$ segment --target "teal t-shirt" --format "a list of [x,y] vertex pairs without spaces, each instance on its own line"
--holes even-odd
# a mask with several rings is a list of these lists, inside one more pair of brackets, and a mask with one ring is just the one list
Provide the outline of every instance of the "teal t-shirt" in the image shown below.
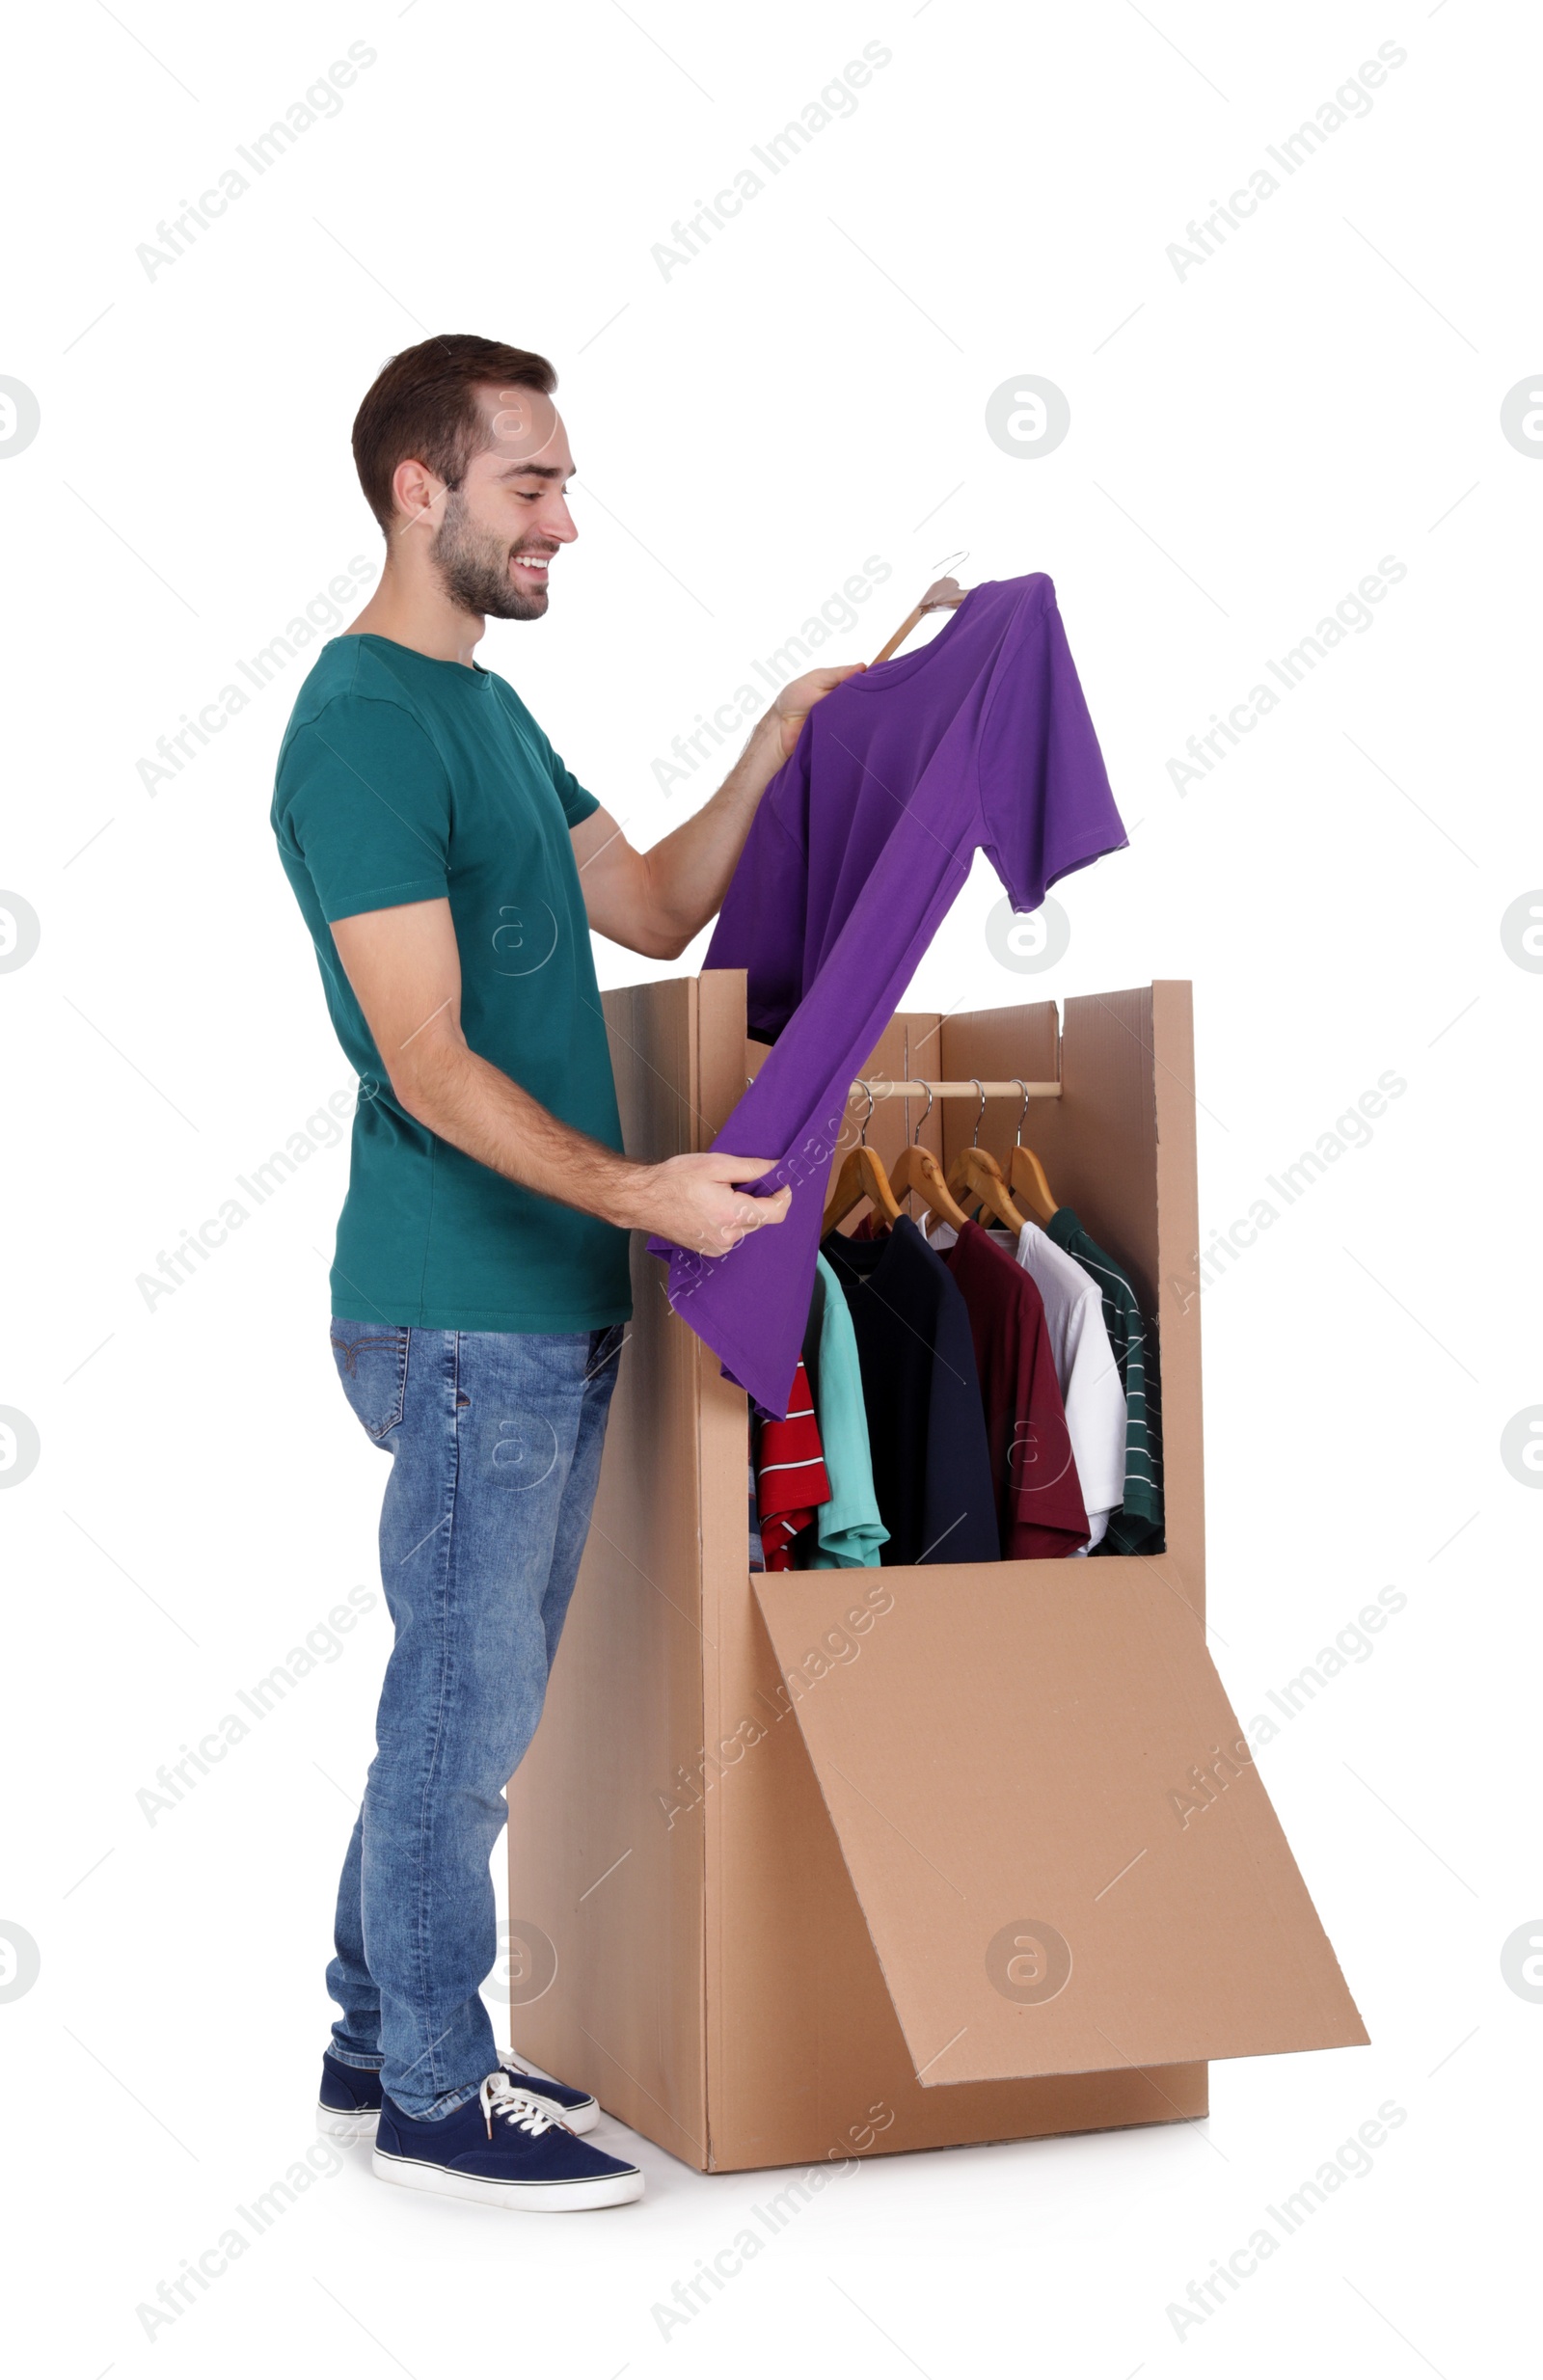
[[616,1096],[583,901],[568,830],[600,805],[570,774],[512,688],[495,673],[431,658],[377,636],[340,636],[325,644],[300,691],[281,747],[271,818],[281,855],[314,945],[334,1026],[362,1085],[353,1128],[349,1188],[338,1225],[331,1285],[334,1314],[423,1327],[528,1333],[580,1332],[626,1319],[632,1312],[627,1231],[503,1178],[419,1124],[401,1109],[336,950],[330,924],[352,914],[443,897],[449,900],[463,973],[461,1022],[468,1045],[566,1123],[621,1151]]
[[806,1567],[824,1569],[880,1566],[880,1548],[891,1535],[880,1517],[874,1485],[870,1442],[854,1326],[836,1274],[823,1255],[817,1257],[816,1277],[803,1348],[804,1366],[813,1390],[825,1466],[831,1492],[829,1500],[816,1508],[813,1549],[808,1555]]

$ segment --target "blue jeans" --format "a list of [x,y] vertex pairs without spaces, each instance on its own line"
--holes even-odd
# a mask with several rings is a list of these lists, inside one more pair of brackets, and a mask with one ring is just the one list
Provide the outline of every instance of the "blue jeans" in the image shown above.
[[442,2118],[472,2097],[498,2063],[493,2030],[478,1991],[498,1954],[490,1854],[508,1815],[502,1792],[533,1736],[588,1528],[624,1326],[569,1334],[464,1333],[334,1319],[331,1339],[344,1393],[366,1434],[393,1458],[380,1525],[380,1570],[395,1634],[376,1719],[377,1749],[342,1870],[327,1991],[345,2013],[333,2028],[333,2056],[380,2072],[384,2091],[410,2117]]

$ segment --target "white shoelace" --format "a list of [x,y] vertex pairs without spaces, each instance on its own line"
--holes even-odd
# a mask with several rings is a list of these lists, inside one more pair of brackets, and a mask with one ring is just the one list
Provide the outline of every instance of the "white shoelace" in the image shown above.
[[479,2088],[478,2099],[483,2111],[488,2138],[492,2140],[494,2116],[517,2125],[534,2139],[555,2126],[566,2129],[554,2108],[515,2087],[504,2069],[501,2068],[487,2077]]

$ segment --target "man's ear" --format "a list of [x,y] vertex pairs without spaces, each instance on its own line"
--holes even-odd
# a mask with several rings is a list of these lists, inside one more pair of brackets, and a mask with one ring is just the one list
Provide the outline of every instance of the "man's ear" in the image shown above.
[[447,492],[445,483],[418,458],[408,458],[398,464],[393,475],[392,486],[393,503],[400,518],[399,528],[411,527],[420,521],[434,516],[436,507]]

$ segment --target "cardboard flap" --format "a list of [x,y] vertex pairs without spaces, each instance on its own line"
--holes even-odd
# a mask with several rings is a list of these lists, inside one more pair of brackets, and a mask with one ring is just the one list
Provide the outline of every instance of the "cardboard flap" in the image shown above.
[[754,1575],[761,1611],[920,2080],[930,2085],[1089,2071],[1363,2043],[1367,2039],[1168,1556]]

